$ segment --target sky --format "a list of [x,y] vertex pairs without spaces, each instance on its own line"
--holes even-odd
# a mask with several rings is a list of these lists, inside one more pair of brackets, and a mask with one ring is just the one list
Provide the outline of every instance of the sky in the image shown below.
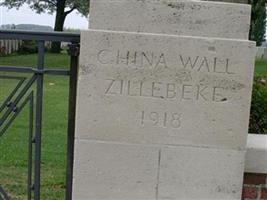
[[[15,9],[10,9],[10,10],[5,7],[0,7],[0,25],[7,24],[16,24],[14,25],[21,24],[28,24],[47,25],[53,27],[55,19],[55,15],[45,14],[37,14],[33,11],[26,5],[23,5],[19,10]],[[85,29],[87,29],[88,25],[88,20],[84,17],[83,17],[75,11],[72,11],[74,12],[69,15],[68,15],[66,19],[65,26],[66,28]]]

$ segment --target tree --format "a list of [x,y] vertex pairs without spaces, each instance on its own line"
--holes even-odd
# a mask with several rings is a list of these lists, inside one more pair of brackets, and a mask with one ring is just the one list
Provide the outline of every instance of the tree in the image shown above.
[[[38,14],[39,13],[47,12],[51,14],[55,12],[56,12],[56,16],[54,28],[54,31],[63,31],[64,27],[65,20],[67,16],[68,15],[75,10],[79,11],[82,15],[87,16],[89,12],[89,1],[91,0],[4,0],[0,5],[2,5],[8,7],[9,9],[13,8],[17,8],[21,7],[25,3],[29,5],[31,9],[35,10]],[[59,53],[60,51],[60,43],[57,42],[52,44],[52,52]]]
[[251,22],[250,33],[250,39],[256,41],[257,45],[260,46],[265,39],[266,25],[266,0],[250,0],[249,2],[252,6]]

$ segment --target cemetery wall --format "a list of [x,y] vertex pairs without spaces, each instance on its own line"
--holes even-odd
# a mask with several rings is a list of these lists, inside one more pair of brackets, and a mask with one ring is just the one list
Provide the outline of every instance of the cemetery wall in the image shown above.
[[267,59],[267,48],[265,47],[257,47],[257,51],[256,58],[261,59]]
[[248,136],[246,160],[245,165],[245,172],[244,176],[242,200],[267,200],[267,135],[251,134],[248,135]]
[[242,196],[242,200],[267,200],[267,174],[253,173],[245,173],[244,178],[243,192]]
[[22,43],[22,41],[16,40],[0,40],[0,55],[4,54],[5,55],[11,54],[13,52],[18,51],[19,48]]

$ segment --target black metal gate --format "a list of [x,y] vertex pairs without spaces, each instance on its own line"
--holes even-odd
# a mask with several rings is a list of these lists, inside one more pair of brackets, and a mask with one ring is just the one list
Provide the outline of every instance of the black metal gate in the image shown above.
[[[74,141],[75,118],[77,83],[77,78],[80,34],[49,32],[38,32],[16,31],[0,31],[0,40],[27,40],[36,41],[38,45],[38,62],[36,68],[17,66],[0,66],[0,72],[14,73],[14,75],[0,75],[0,79],[18,81],[12,92],[7,96],[2,105],[0,103],[0,137],[4,134],[24,108],[29,104],[29,119],[28,160],[28,179],[27,183],[28,199],[40,200],[40,185],[41,163],[42,121],[43,99],[43,81],[44,75],[56,75],[69,76],[69,93],[68,128],[67,138],[66,189],[66,199],[70,200],[72,195],[72,183],[73,163]],[[45,45],[45,41],[54,42],[65,42],[69,43],[68,48],[68,53],[70,56],[70,66],[69,70],[61,69],[47,69],[44,67]],[[0,200],[9,198],[7,194],[0,184]],[[30,74],[30,78],[27,79],[23,74]],[[36,83],[36,90],[32,89],[33,83]]]

